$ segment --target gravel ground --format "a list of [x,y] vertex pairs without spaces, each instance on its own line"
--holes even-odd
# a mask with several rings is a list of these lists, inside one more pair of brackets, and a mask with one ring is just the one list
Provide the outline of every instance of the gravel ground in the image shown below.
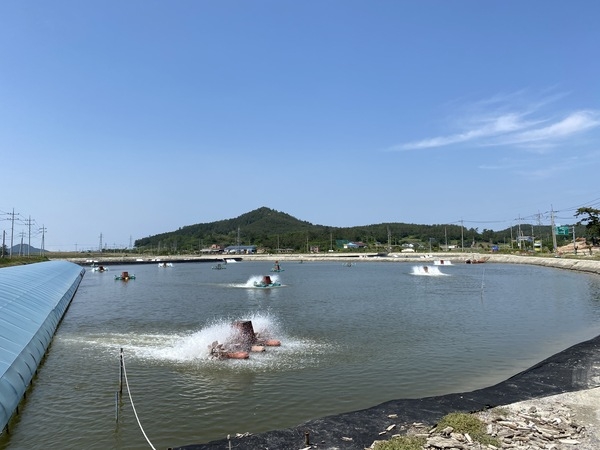
[[[426,444],[421,448],[425,450],[489,450],[493,448],[520,450],[595,450],[600,448],[600,419],[597,405],[600,398],[600,388],[585,390],[543,397],[488,409],[473,414],[485,424],[487,434],[499,441],[499,447],[489,447],[475,441],[470,435],[459,433],[450,427],[442,428],[432,427],[422,423],[413,423],[398,430],[393,424],[389,430],[400,436],[404,434],[426,438]],[[368,449],[374,449],[381,440],[376,440]]]
[[[551,418],[561,418],[566,414],[566,420],[584,428],[582,432],[574,439],[577,443],[557,443],[555,449],[558,450],[562,448],[584,450],[600,450],[600,388],[589,389],[544,397],[515,403],[501,407],[504,410],[509,410],[509,415],[506,420],[517,417],[523,420],[523,415],[527,416],[530,413]],[[480,418],[485,421],[494,410],[479,413]]]

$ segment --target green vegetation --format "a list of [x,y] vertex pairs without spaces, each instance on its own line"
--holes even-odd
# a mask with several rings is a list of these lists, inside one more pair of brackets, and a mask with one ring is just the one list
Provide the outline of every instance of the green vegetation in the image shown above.
[[468,433],[473,440],[484,445],[490,444],[500,448],[500,442],[496,439],[486,433],[485,426],[483,422],[474,415],[465,413],[450,413],[442,418],[437,425],[437,430],[440,431],[448,427],[452,427],[455,432],[464,434]]
[[600,235],[600,210],[587,207],[582,207],[577,210],[575,217],[584,216],[576,224],[580,226],[584,224],[587,231],[588,236],[592,237],[592,240],[596,246],[597,244],[597,239]]
[[[501,444],[497,439],[487,434],[485,430],[485,424],[474,415],[466,413],[450,413],[442,418],[436,426],[436,431],[439,432],[449,427],[456,433],[467,434],[476,442],[484,446],[491,445],[499,448]],[[373,448],[375,450],[422,450],[426,442],[426,438],[421,436],[415,436],[408,435],[404,436],[397,436],[387,441],[381,441],[376,443]]]
[[382,441],[378,442],[374,445],[373,450],[422,450],[427,440],[423,437],[411,436],[398,436],[386,441]]
[[[493,245],[506,252],[517,250],[516,241],[519,231],[525,235],[535,234],[535,239],[543,241],[543,250],[549,253],[552,249],[552,227],[524,223],[499,231],[485,229],[480,231],[476,228],[467,228],[460,223],[448,224],[423,225],[400,223],[385,223],[353,227],[334,227],[314,224],[299,220],[285,213],[263,207],[232,219],[182,227],[177,230],[136,240],[135,247],[139,253],[166,254],[196,254],[212,245],[254,245],[267,253],[302,253],[335,251],[340,252],[346,251],[338,243],[342,241],[359,242],[363,243],[362,251],[373,252],[397,252],[409,245],[421,252],[440,251],[448,246],[469,251],[488,251]],[[533,251],[533,242],[522,241],[521,251]],[[571,242],[572,236],[559,236],[558,246]],[[580,224],[575,229],[577,236],[583,236],[587,228]]]
[[0,258],[0,268],[5,267],[20,265],[30,264],[40,262],[48,261],[48,258],[41,256],[33,256],[29,257],[23,256],[14,256],[9,258],[8,256],[3,256],[5,257]]

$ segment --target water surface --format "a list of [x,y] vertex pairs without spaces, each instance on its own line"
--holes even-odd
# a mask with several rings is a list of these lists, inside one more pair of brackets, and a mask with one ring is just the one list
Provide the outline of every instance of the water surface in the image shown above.
[[[108,449],[149,449],[138,423],[126,390],[117,408],[116,396],[119,386],[119,352],[123,349],[126,373],[135,410],[145,433],[156,449],[224,438],[228,434],[265,431],[294,426],[313,418],[366,408],[391,399],[418,398],[472,390],[495,384],[574,344],[600,334],[600,280],[595,276],[536,266],[491,264],[423,267],[409,262],[358,262],[350,267],[338,262],[282,262],[283,273],[271,273],[272,262],[244,262],[227,265],[226,270],[212,270],[209,263],[183,263],[161,269],[157,265],[113,266],[105,273],[88,271],[61,325],[9,435],[0,436],[0,449],[65,448]],[[213,342],[226,340],[234,320],[252,320],[254,329],[280,339],[283,344],[244,360],[211,360],[207,348]],[[283,284],[274,290],[253,288],[253,281],[266,273]],[[128,282],[113,280],[124,269],[137,276]]]

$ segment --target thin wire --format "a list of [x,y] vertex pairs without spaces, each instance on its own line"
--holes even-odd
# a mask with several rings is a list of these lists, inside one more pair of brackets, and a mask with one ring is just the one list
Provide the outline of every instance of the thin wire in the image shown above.
[[147,436],[140,422],[134,403],[131,394],[128,381],[126,372],[124,356],[122,354],[122,362],[123,372],[127,388],[128,395],[129,397],[134,414],[139,427],[146,440],[152,449],[156,450],[155,448]]

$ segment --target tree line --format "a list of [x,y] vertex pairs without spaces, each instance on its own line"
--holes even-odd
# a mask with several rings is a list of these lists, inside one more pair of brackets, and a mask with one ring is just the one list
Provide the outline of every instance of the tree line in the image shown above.
[[[136,240],[134,245],[138,251],[151,251],[155,253],[197,253],[214,245],[226,246],[233,245],[254,245],[266,252],[279,252],[342,251],[341,242],[363,243],[366,251],[397,251],[408,246],[434,251],[449,248],[467,248],[488,249],[493,246],[512,249],[518,243],[520,248],[533,248],[534,241],[540,241],[545,249],[553,251],[552,226],[523,223],[501,230],[470,228],[455,224],[426,225],[399,223],[385,223],[352,227],[334,227],[311,224],[270,208],[263,207],[232,219],[182,227],[177,230]],[[577,237],[597,238],[600,234],[599,210],[587,207],[578,209],[576,215],[580,220],[571,226]],[[557,236],[557,246],[572,242],[573,235]]]

